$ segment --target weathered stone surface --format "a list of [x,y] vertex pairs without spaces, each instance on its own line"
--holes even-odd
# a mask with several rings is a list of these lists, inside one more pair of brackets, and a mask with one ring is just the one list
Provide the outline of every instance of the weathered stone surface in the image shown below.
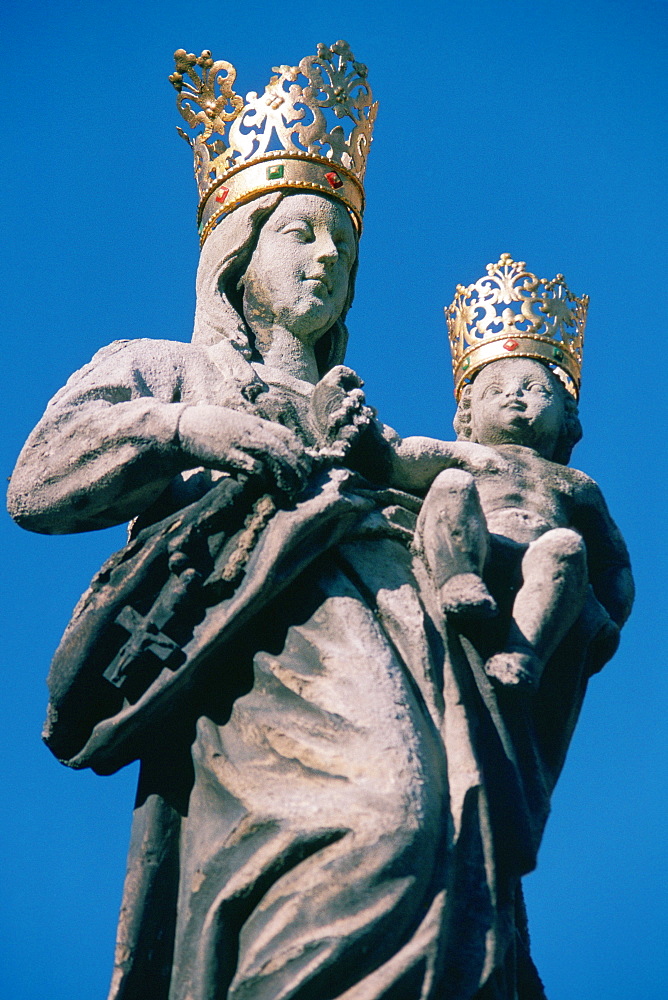
[[52,664],[46,741],[60,760],[106,774],[139,757],[142,765],[111,997],[121,1000],[243,1000],[441,1000],[537,1000],[544,994],[529,954],[520,878],[533,867],[557,780],[590,675],[610,657],[633,598],[628,555],[595,482],[565,465],[579,430],[575,408],[556,378],[538,362],[510,359],[488,365],[463,395],[456,423],[460,440],[402,439],[367,409],[358,376],[342,366],[356,252],[355,233],[343,206],[320,196],[277,192],[237,209],[207,238],[198,273],[194,342],[123,341],[102,350],[57,394],[20,455],[9,493],[10,510],[22,526],[44,533],[87,530],[134,518],[129,545],[103,567],[77,608]]

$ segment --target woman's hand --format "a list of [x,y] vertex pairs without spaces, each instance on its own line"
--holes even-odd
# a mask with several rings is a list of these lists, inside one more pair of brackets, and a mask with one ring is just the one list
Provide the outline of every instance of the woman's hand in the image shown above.
[[343,458],[362,432],[373,420],[374,412],[365,403],[365,396],[362,390],[363,382],[353,370],[343,365],[339,365],[330,370],[315,386],[311,400],[311,412],[318,435],[322,442],[321,451],[334,457]]
[[192,405],[185,408],[180,418],[178,430],[181,448],[197,465],[229,471],[239,471],[249,474],[266,476],[284,492],[294,495],[304,485],[312,467],[312,460],[295,434],[286,427],[251,414],[212,405]]

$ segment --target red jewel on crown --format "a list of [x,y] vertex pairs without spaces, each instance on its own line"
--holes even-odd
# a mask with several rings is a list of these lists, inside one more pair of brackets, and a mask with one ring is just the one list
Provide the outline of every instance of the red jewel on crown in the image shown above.
[[510,339],[503,343],[503,348],[508,351],[512,351],[516,350],[519,345],[517,341],[513,339]]
[[219,191],[215,198],[216,202],[220,203],[224,203],[230,190],[226,187],[222,186]]
[[324,175],[331,188],[335,190],[343,186],[343,182],[339,176],[335,171],[325,173]]

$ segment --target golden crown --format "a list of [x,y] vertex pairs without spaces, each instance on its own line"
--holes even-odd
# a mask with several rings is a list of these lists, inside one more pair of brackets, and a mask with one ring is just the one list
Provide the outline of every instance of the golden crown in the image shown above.
[[577,399],[580,390],[583,343],[589,297],[585,295],[578,298],[570,292],[561,274],[550,280],[542,279],[527,270],[525,262],[514,262],[510,254],[503,253],[497,263],[487,265],[487,275],[467,287],[458,284],[454,300],[445,310],[452,356],[455,396],[458,401],[463,387],[482,367],[495,360],[510,357],[532,358],[542,361],[555,371],[571,394]]
[[[168,77],[178,92],[177,107],[190,128],[203,130],[192,137],[177,129],[193,148],[199,193],[198,228],[202,245],[221,217],[243,202],[279,188],[319,192],[338,198],[347,206],[360,232],[364,203],[363,179],[377,107],[367,83],[367,66],[355,61],[347,42],[337,41],[330,47],[319,43],[316,55],[303,58],[298,66],[278,66],[261,96],[251,91],[244,100],[233,91],[237,70],[225,60],[214,61],[208,49],[198,57],[181,49],[175,53],[176,72]],[[347,129],[337,119],[346,119]]]

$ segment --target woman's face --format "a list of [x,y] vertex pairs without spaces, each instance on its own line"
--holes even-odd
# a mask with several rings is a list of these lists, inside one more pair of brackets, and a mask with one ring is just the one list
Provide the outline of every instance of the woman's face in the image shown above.
[[341,316],[347,297],[350,273],[356,257],[356,239],[350,217],[343,204],[318,195],[306,194],[290,194],[285,197],[264,224],[247,270],[243,278],[245,318],[252,330],[257,325],[281,325],[300,340],[313,346],[319,338]]

